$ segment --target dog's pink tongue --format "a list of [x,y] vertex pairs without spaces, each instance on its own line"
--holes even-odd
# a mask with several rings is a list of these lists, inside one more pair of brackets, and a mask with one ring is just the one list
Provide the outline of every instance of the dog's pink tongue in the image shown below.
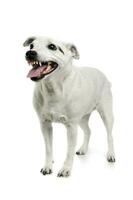
[[36,77],[40,76],[43,71],[44,71],[45,67],[39,67],[36,69],[31,69],[27,75],[27,77],[32,78],[32,77]]

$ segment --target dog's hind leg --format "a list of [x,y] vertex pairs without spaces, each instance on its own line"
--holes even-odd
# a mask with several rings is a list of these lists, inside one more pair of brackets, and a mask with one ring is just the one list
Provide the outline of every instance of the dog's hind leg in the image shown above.
[[105,89],[104,87],[104,91],[103,91],[101,99],[97,107],[97,111],[98,111],[103,121],[106,128],[107,134],[108,150],[107,154],[107,158],[108,162],[115,162],[114,146],[113,143],[112,130],[114,121],[112,107],[112,94],[109,87],[107,86]]
[[88,145],[91,133],[90,129],[88,125],[88,121],[89,121],[90,114],[86,115],[81,119],[81,120],[79,124],[79,126],[80,126],[84,133],[84,137],[82,146],[80,148],[76,153],[78,155],[85,155],[86,154],[88,149]]

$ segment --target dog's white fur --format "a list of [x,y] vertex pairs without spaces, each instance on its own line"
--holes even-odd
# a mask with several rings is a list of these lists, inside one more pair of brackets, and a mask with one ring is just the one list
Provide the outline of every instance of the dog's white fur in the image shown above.
[[[84,140],[82,145],[76,154],[82,155],[86,153],[87,151],[90,135],[90,129],[88,125],[88,121],[91,114],[93,110],[97,110],[100,114],[106,128],[107,132],[108,149],[107,156],[108,161],[115,161],[114,155],[114,151],[112,133],[113,122],[112,103],[112,96],[110,88],[110,84],[106,78],[103,73],[98,70],[93,68],[83,67],[76,67],[72,65],[72,59],[79,57],[76,47],[73,45],[55,41],[47,38],[41,37],[36,37],[32,42],[34,45],[34,50],[37,52],[39,61],[47,61],[51,60],[56,62],[60,65],[55,71],[44,78],[38,82],[36,82],[33,101],[34,102],[34,106],[39,118],[43,135],[45,140],[46,148],[46,159],[44,167],[42,170],[42,173],[47,174],[51,173],[52,169],[53,161],[52,138],[52,122],[59,122],[64,124],[67,130],[68,147],[67,154],[64,164],[60,171],[59,170],[58,176],[69,176],[72,168],[75,151],[76,142],[77,134],[77,126],[79,125],[84,132]],[[64,54],[58,50],[54,51],[48,49],[47,46],[49,43],[53,43],[56,45],[61,47],[64,52]],[[29,45],[29,37],[24,44],[24,46]]]

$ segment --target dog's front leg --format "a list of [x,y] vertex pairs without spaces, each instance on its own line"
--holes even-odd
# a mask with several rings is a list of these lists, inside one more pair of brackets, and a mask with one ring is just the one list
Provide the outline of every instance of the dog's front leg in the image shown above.
[[41,169],[41,173],[44,175],[53,173],[52,172],[53,158],[53,146],[52,148],[53,144],[52,146],[53,138],[53,134],[52,125],[50,121],[44,121],[42,122],[41,123],[41,127],[44,138],[46,151],[44,152],[46,152],[45,163],[44,168]]
[[67,149],[67,154],[66,159],[62,168],[59,172],[58,175],[58,177],[66,177],[70,175],[72,169],[73,161],[75,153],[75,150],[77,138],[77,125],[75,124],[68,124],[70,125],[66,125],[67,131],[67,144],[68,142]]

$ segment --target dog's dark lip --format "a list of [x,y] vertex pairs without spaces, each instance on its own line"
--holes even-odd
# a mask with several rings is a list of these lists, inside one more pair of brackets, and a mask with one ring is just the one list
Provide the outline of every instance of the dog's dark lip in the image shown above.
[[[38,68],[43,69],[44,69],[44,73],[42,73],[38,76],[32,77],[30,77],[31,80],[36,82],[42,79],[49,74],[50,74],[54,71],[55,71],[58,66],[58,64],[56,62],[52,61],[48,61],[44,62],[27,60],[27,63],[28,61],[29,65],[33,65],[32,66],[31,72],[33,70],[37,70]],[[49,69],[47,73],[47,70],[50,66],[50,71]]]
[[44,75],[43,74],[40,78],[34,77],[30,78],[31,80],[36,82],[40,80],[46,76]]

